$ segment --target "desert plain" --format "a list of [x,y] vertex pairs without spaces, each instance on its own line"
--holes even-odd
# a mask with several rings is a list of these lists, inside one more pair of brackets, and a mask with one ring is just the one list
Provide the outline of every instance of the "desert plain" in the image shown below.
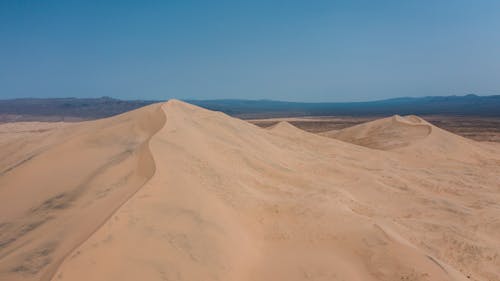
[[476,280],[489,281],[500,280],[500,143],[475,140],[455,134],[417,116],[394,116],[357,123],[348,127],[305,131],[281,119],[260,127],[252,123],[171,99],[106,119],[74,123],[8,123],[0,125],[0,281],[51,280],[193,280],[253,281],[288,280]]

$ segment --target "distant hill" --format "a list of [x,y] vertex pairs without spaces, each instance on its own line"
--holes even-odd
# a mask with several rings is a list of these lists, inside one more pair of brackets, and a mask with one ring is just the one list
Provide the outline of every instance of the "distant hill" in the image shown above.
[[74,121],[95,119],[112,116],[154,103],[157,101],[135,100],[121,100],[108,97],[103,97],[99,98],[28,98],[18,99],[0,100],[0,122],[21,121]]
[[[384,116],[398,114],[471,116],[500,117],[500,95],[488,96],[468,95],[464,96],[441,96],[412,98],[408,97],[366,102],[320,103],[289,102],[266,100],[185,100],[188,102],[212,110],[221,111],[231,115],[243,118],[255,118],[289,116]],[[58,121],[87,120],[108,117],[144,106],[159,101],[147,100],[121,100],[108,97],[100,98],[59,98],[37,99],[30,98],[20,99],[0,100],[0,122],[19,121]]]

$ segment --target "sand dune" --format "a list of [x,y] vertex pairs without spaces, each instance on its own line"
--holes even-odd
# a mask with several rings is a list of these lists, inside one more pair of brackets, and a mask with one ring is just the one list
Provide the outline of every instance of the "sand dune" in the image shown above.
[[408,116],[404,117],[396,115],[391,117],[381,119],[361,124],[341,130],[330,131],[321,133],[321,135],[354,144],[374,149],[404,153],[410,158],[418,160],[425,160],[424,163],[427,163],[438,160],[454,160],[472,163],[481,162],[484,157],[488,158],[489,150],[484,148],[488,145],[481,144],[449,132],[435,126],[416,116]]
[[384,150],[390,150],[408,146],[429,136],[432,131],[432,126],[418,117],[414,116],[403,117],[395,115],[394,116],[365,123],[344,129],[340,130],[325,132],[321,133],[322,135],[338,139],[344,141],[372,148]]
[[0,144],[1,155],[16,154],[0,164],[0,280],[500,280],[500,151],[498,146],[477,143],[446,132],[417,117],[394,117],[360,125],[333,133],[330,138],[305,132],[287,123],[280,123],[268,129],[262,129],[247,122],[178,101],[171,100],[108,119],[58,127],[27,137],[22,141],[6,140]]
[[154,105],[119,116],[97,121],[65,126],[58,130],[48,130],[32,137],[7,141],[1,147],[2,154],[10,155],[2,160],[0,170],[0,280],[49,280],[63,259],[108,219],[111,214],[153,175],[155,167],[147,146],[147,141],[155,131],[162,127],[164,117],[159,105]]

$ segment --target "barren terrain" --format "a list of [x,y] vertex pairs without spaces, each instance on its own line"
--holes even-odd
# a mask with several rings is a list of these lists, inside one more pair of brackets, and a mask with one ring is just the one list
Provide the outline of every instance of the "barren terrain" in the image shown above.
[[[500,280],[500,144],[475,141],[442,129],[418,116],[393,116],[368,122],[337,120],[311,122],[306,119],[254,121],[263,128],[242,120],[175,100],[169,100],[105,119],[76,123],[20,123],[0,125],[0,281],[33,280],[194,280],[349,280]],[[461,134],[470,137],[469,131],[461,129]],[[481,135],[474,130],[472,138]]]

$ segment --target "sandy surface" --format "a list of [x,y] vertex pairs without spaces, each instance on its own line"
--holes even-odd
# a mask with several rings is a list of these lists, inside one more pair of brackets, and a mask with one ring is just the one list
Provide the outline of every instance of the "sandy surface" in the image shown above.
[[304,132],[283,121],[265,130],[244,121],[173,100],[106,119],[57,127],[19,139],[7,139],[0,143],[1,155],[11,155],[0,163],[0,280],[299,280],[500,280],[500,148],[497,144],[478,143],[444,131],[415,116],[406,117],[396,116],[321,135]]

